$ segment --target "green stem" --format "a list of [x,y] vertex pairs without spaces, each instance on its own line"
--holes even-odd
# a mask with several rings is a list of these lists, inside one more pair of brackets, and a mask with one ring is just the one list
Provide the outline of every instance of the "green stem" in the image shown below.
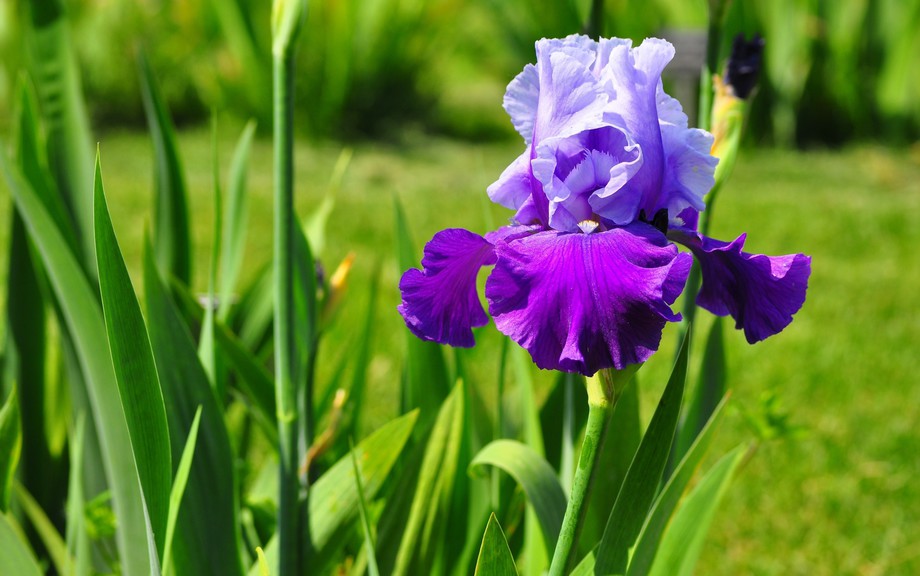
[[623,389],[638,368],[637,364],[622,371],[604,370],[594,376],[587,378],[587,388],[589,404],[589,412],[582,449],[575,475],[569,500],[549,572],[549,576],[562,576],[567,573],[577,547],[578,539],[587,510],[585,504],[589,498],[594,479],[595,467],[600,457],[612,414]]
[[297,454],[298,426],[297,393],[295,380],[296,345],[293,323],[294,316],[293,271],[294,240],[293,175],[293,59],[288,51],[273,56],[274,114],[274,271],[275,275],[274,288],[275,303],[274,336],[277,411],[280,459],[277,531],[279,541],[278,574],[282,576],[299,573],[298,558],[298,497],[299,487]]

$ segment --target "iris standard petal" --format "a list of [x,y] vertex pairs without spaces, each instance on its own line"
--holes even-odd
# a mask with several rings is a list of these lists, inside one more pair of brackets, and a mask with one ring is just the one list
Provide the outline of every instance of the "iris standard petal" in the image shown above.
[[463,229],[447,229],[437,233],[426,245],[422,262],[423,270],[411,269],[403,274],[399,286],[403,302],[397,307],[409,329],[419,338],[460,347],[471,347],[475,344],[471,328],[487,325],[488,319],[480,303],[476,290],[476,280],[479,269],[485,265],[495,264],[495,255],[492,244],[480,236]]
[[638,146],[641,159],[638,170],[621,188],[599,191],[590,201],[598,214],[618,224],[626,224],[636,217],[638,211],[633,208],[643,209],[649,214],[653,214],[662,194],[665,160],[657,108],[661,72],[674,55],[674,47],[664,40],[647,39],[639,47],[631,49],[627,44],[614,45],[608,56],[608,63],[601,72],[601,83],[611,87],[613,94],[605,112],[605,118],[611,125],[621,127],[629,136],[631,145]]
[[752,344],[780,332],[791,323],[792,317],[802,306],[805,300],[810,271],[811,257],[801,254],[770,256],[742,252],[746,236],[743,234],[731,243],[709,238],[678,229],[668,235],[690,248],[700,263],[703,281],[697,300],[698,305],[719,316],[730,315],[736,322],[736,328],[743,329],[748,342]]
[[649,225],[637,223],[629,226],[592,234],[544,232],[496,244],[497,263],[486,284],[486,295],[491,313],[498,329],[526,349],[541,369],[556,369],[590,375],[600,369],[644,362],[658,347],[665,323],[681,318],[669,306],[683,288],[692,260],[688,254],[679,254],[663,235]]
[[497,181],[487,187],[487,194],[492,201],[511,210],[517,210],[532,196],[532,179],[530,150],[528,148],[504,170]]

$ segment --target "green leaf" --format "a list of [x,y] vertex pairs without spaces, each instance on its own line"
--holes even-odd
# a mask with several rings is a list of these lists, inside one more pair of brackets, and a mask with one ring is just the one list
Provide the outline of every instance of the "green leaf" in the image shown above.
[[198,351],[200,359],[218,399],[222,401],[225,396],[225,388],[222,379],[218,373],[218,363],[214,338],[214,325],[216,310],[217,272],[221,256],[222,224],[221,194],[219,168],[218,129],[216,112],[212,112],[212,152],[214,221],[208,275],[208,288],[204,319],[201,326]]
[[[350,453],[341,459],[311,486],[309,501],[310,536],[316,555],[320,555],[325,547],[337,545],[344,530],[350,527],[358,514],[358,493],[353,475],[354,470]],[[363,440],[355,449],[355,456],[361,464],[362,482],[366,497],[372,499],[380,489],[410,436],[419,414],[414,411],[389,422]],[[277,574],[277,537],[273,536],[265,549],[265,555],[272,574]],[[260,570],[257,563],[249,571],[249,576],[257,576]],[[318,569],[312,565],[310,569]]]
[[632,553],[627,576],[643,576],[648,574],[658,549],[661,537],[684,492],[711,443],[712,439],[724,413],[724,407],[727,402],[727,397],[716,409],[708,423],[701,432],[660,493],[647,517]]
[[34,244],[42,256],[49,279],[60,304],[61,312],[73,341],[88,390],[93,414],[97,427],[105,472],[111,487],[115,510],[120,522],[116,536],[123,573],[130,576],[149,573],[151,557],[155,558],[156,551],[148,548],[145,506],[124,409],[122,405],[110,355],[104,346],[99,346],[99,337],[107,332],[101,310],[87,280],[50,216],[37,196],[18,171],[10,165],[5,155],[0,154],[0,167]]
[[[69,412],[67,402],[53,403],[54,383],[48,370],[49,340],[47,309],[48,292],[39,257],[31,248],[25,226],[19,214],[13,211],[10,236],[7,283],[5,365],[2,371],[7,391],[17,385],[21,414],[23,443],[30,448],[21,455],[19,479],[34,491],[36,498],[48,507],[60,503],[60,476],[61,460],[52,457],[51,435],[45,427],[56,420],[53,414],[45,409],[47,400]],[[17,161],[26,179],[30,182],[57,223],[59,230],[66,230],[75,250],[78,246],[69,217],[51,178],[44,155],[44,144],[38,123],[37,103],[24,76],[21,82],[16,139]]]
[[695,566],[711,523],[736,470],[746,454],[746,446],[741,445],[722,457],[702,479],[686,499],[671,521],[663,537],[649,576],[691,576]]
[[594,576],[595,556],[595,551],[592,550],[577,564],[569,574],[569,576]]
[[347,411],[341,428],[348,434],[354,437],[360,437],[360,424],[365,394],[367,387],[367,379],[371,358],[371,345],[376,321],[377,303],[379,290],[380,268],[378,264],[374,270],[368,289],[367,309],[358,341],[352,351],[353,357],[353,373],[348,393]]
[[444,513],[444,495],[450,493],[456,462],[456,450],[459,446],[458,437],[458,427],[462,429],[464,402],[462,383],[458,383],[454,390],[443,403],[428,437],[415,491],[403,534],[397,553],[393,575],[430,573],[439,542],[433,536],[439,524],[446,520],[440,515]]
[[178,467],[170,495],[169,510],[166,528],[165,543],[163,558],[163,576],[167,576],[171,565],[173,540],[175,536],[176,524],[186,487],[195,451],[202,410],[200,405],[195,414]]
[[145,323],[114,231],[106,203],[100,161],[97,155],[95,189],[95,232],[97,263],[105,324],[116,378],[150,520],[157,543],[157,550],[162,552],[169,503],[171,460],[169,432],[163,398]]
[[324,197],[319,206],[315,209],[304,223],[304,228],[310,245],[316,255],[321,256],[325,248],[326,240],[326,226],[335,204],[336,198],[354,152],[351,148],[343,148],[338,157],[333,169],[332,175]]
[[362,476],[356,454],[353,445],[348,454],[351,454],[354,473],[355,484],[357,491],[360,516],[364,536],[365,550],[367,557],[368,564],[367,568],[370,576],[379,576],[379,571],[376,558],[374,539],[365,497],[363,485],[361,481]]
[[43,572],[39,567],[33,554],[24,541],[14,530],[10,523],[11,519],[4,514],[0,514],[0,573],[21,576],[42,576]]
[[19,461],[22,447],[22,433],[19,404],[15,387],[9,394],[0,411],[0,513],[5,513],[9,511],[10,502],[14,475]]
[[[27,36],[30,55],[30,74],[34,82],[47,131],[48,161],[55,183],[72,217],[74,236],[78,241],[79,261],[83,269],[90,277],[95,278],[95,260],[92,234],[93,204],[93,158],[88,116],[83,98],[78,66],[66,16],[63,9],[47,11],[52,3],[32,0],[34,29]],[[67,232],[63,232],[66,240],[72,239]],[[43,12],[48,18],[35,18]]]
[[80,519],[81,521],[68,521],[65,534],[68,554],[74,558],[74,571],[64,572],[73,576],[89,576],[91,572],[91,550],[85,521],[82,521],[84,513],[85,505],[83,482],[84,466],[83,452],[86,423],[85,414],[81,412],[77,417],[75,429],[70,441],[70,468],[68,484],[67,518],[72,519]]
[[517,571],[512,554],[504,534],[494,512],[490,517],[484,534],[475,570],[476,576],[517,576]]
[[215,573],[233,575],[242,573],[238,543],[239,510],[234,459],[222,409],[218,403],[197,354],[193,339],[175,304],[170,297],[156,267],[152,248],[148,242],[144,256],[144,281],[151,341],[166,404],[174,464],[180,460],[179,448],[188,443],[188,434],[200,405],[202,413],[196,456],[192,464],[183,505],[179,515],[173,562],[180,574]]
[[[543,432],[540,427],[540,420],[534,393],[534,385],[531,373],[532,362],[525,350],[519,346],[512,346],[509,351],[518,391],[523,441],[542,459],[545,454]],[[525,511],[524,530],[524,542],[522,554],[525,563],[521,569],[527,573],[541,573],[547,569],[558,535],[558,529],[549,540],[544,526],[541,531],[541,519],[535,510],[535,502],[529,501]]]
[[154,241],[159,268],[167,271],[185,284],[190,284],[192,267],[191,239],[187,195],[180,155],[178,150],[173,126],[153,72],[143,52],[139,50],[138,57],[141,90],[147,121],[154,147],[155,177],[154,216]]
[[[256,420],[269,441],[277,447],[277,427],[275,423],[275,407],[274,384],[271,376],[260,362],[248,351],[246,347],[219,319],[215,324],[216,342],[225,359],[238,376],[233,382],[253,409]],[[174,281],[171,285],[173,293],[179,300],[176,304],[196,323],[201,322],[204,315],[203,309],[185,285]]]
[[[420,435],[425,433],[450,390],[450,382],[446,363],[440,346],[436,343],[423,341],[407,330],[403,330],[407,341],[407,348],[401,395],[402,413],[417,408],[421,408],[420,425],[415,432]],[[404,212],[398,198],[394,198],[398,262],[400,276],[405,270],[419,266],[414,246]]]
[[73,565],[73,561],[70,557],[64,540],[44,511],[27,490],[17,482],[14,487],[15,494],[17,503],[25,514],[47,551],[52,563],[58,574],[65,574],[69,572],[69,568]]
[[690,399],[679,429],[672,458],[676,462],[683,457],[707,422],[726,393],[726,364],[723,333],[723,318],[715,317],[707,339],[697,385]]
[[650,423],[635,455],[621,487],[596,554],[595,572],[599,574],[622,574],[626,571],[629,551],[640,532],[650,507],[653,502],[668,458],[678,419],[685,384],[690,343],[690,330],[685,335],[668,383]]
[[531,448],[517,441],[502,439],[493,442],[482,449],[474,458],[470,468],[471,472],[475,472],[478,467],[489,465],[496,466],[511,475],[521,486],[527,496],[528,501],[535,511],[547,550],[553,550],[560,531],[567,503],[567,499],[558,481],[554,470],[544,459]]
[[[223,253],[221,261],[218,318],[226,321],[232,302],[232,296],[238,280],[243,261],[249,212],[246,190],[246,183],[250,151],[256,128],[256,121],[250,120],[244,129],[237,143],[231,163],[229,180],[228,199],[223,218],[222,243]],[[214,3],[222,5],[227,3],[218,1]]]

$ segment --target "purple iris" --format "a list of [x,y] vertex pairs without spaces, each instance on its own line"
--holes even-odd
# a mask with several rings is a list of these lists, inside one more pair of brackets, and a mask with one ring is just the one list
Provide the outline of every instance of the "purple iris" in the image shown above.
[[634,48],[629,40],[570,36],[564,39],[542,40],[536,43],[537,65],[528,65],[508,86],[503,105],[528,147],[487,190],[492,201],[516,211],[511,224],[483,237],[460,228],[439,231],[425,247],[421,270],[409,269],[400,280],[402,303],[398,308],[410,330],[421,339],[465,347],[474,345],[472,329],[489,322],[476,290],[476,276],[481,266],[494,265],[484,291],[496,328],[526,349],[539,367],[591,375],[601,369],[645,362],[658,348],[665,323],[681,319],[670,307],[683,290],[692,262],[691,254],[679,252],[673,241],[687,246],[700,263],[704,281],[696,302],[716,315],[731,315],[752,344],[784,329],[804,302],[811,259],[801,254],[775,257],[743,253],[744,236],[727,243],[701,236],[696,229],[705,194],[712,188],[717,159],[711,156],[712,135],[690,127],[679,103],[663,91],[660,74],[675,52],[670,42],[651,38]]

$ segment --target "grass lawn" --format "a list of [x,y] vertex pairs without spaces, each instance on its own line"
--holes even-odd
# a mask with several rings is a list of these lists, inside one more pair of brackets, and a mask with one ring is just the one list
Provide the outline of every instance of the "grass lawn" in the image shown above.
[[[802,435],[764,444],[730,490],[704,551],[698,574],[920,574],[920,405],[916,366],[920,341],[920,269],[916,249],[920,244],[920,157],[870,146],[839,152],[747,151],[742,155],[733,178],[719,199],[713,236],[727,240],[748,231],[747,251],[774,254],[804,251],[814,258],[807,304],[783,335],[749,347],[739,332],[726,332],[733,409],[718,436],[721,452],[753,436],[743,412],[756,412],[765,393],[777,394]],[[348,352],[364,313],[372,271],[379,265],[381,285],[371,373],[370,425],[378,425],[394,415],[406,331],[396,311],[398,278],[393,235],[393,202],[397,196],[406,208],[420,256],[422,243],[443,227],[463,227],[481,233],[510,214],[485,202],[485,188],[521,150],[519,143],[470,144],[418,137],[398,146],[359,144],[329,223],[327,246],[320,258],[328,271],[351,250],[356,254],[348,301],[323,344],[326,368]],[[152,151],[145,136],[116,132],[102,137],[103,172],[116,229],[138,286],[141,241],[151,213]],[[180,135],[191,198],[197,255],[195,287],[204,289],[212,221],[210,135],[205,131]],[[246,272],[249,279],[271,257],[271,149],[266,139],[254,145],[250,175],[251,205]],[[298,213],[305,215],[320,201],[339,151],[338,146],[300,146],[296,156]],[[666,330],[661,351],[640,372],[647,419],[670,368],[675,330]],[[486,387],[495,379],[497,333],[489,326],[479,333],[480,344],[468,355],[478,385]],[[224,126],[221,158],[226,166],[232,150],[233,130]],[[9,202],[7,193],[0,203],[2,222],[8,222]],[[320,369],[320,385],[329,385],[329,368]],[[0,230],[0,246],[6,246],[7,229]],[[704,312],[698,335],[710,321]]]

